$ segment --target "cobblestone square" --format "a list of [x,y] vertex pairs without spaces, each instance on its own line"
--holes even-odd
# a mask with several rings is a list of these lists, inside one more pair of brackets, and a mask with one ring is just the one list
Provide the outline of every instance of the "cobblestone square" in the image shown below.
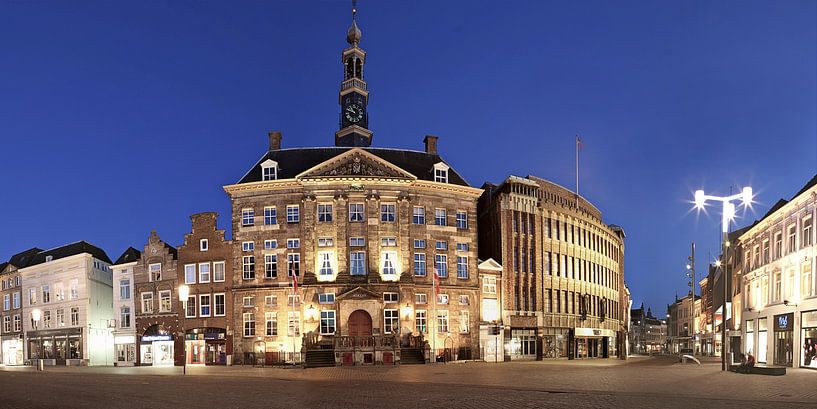
[[598,408],[766,408],[770,407],[813,408],[817,392],[812,386],[816,372],[807,370],[790,370],[786,376],[777,377],[721,373],[719,364],[681,365],[669,357],[648,358],[640,357],[627,360],[524,362],[490,364],[471,362],[459,364],[316,368],[188,367],[186,376],[182,376],[180,368],[121,368],[99,367],[73,368],[47,368],[42,374],[27,368],[4,368],[0,373],[0,383],[4,392],[0,408],[154,408],[184,397],[187,406],[238,408],[320,408],[324,407],[413,408],[495,408],[499,407]]

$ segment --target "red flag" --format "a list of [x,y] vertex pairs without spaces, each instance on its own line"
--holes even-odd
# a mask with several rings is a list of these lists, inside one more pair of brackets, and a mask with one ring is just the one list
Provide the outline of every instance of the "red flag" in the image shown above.
[[295,294],[297,294],[298,288],[298,282],[297,275],[293,272],[295,271],[291,271],[291,273],[293,284],[293,290]]
[[439,293],[440,291],[440,278],[438,274],[438,269],[436,268],[434,268],[434,275],[433,280],[434,278],[434,284],[436,293]]
[[577,149],[579,149],[579,150],[583,148],[583,144],[580,138],[577,135],[576,140]]

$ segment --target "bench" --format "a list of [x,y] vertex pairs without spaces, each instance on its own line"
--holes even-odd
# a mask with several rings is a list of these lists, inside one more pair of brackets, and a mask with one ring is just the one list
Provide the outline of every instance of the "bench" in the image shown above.
[[[765,375],[774,376],[781,376],[786,374],[786,367],[760,364],[749,368],[747,372],[742,373]],[[734,372],[738,372],[739,366],[735,365],[731,365],[729,369]]]

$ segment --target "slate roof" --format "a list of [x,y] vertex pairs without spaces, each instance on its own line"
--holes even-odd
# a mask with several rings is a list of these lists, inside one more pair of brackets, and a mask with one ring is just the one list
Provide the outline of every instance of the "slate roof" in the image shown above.
[[113,264],[118,265],[137,261],[141,256],[141,252],[132,247],[127,248]]
[[44,250],[34,247],[29,249],[11,256],[9,263],[13,265],[18,268],[26,267],[30,264],[32,259],[35,255]]
[[781,208],[787,204],[791,200],[793,200],[817,184],[817,174],[805,184],[790,200],[780,199],[759,219],[754,221],[751,225],[747,226],[743,229],[745,233],[745,231],[761,222]]
[[4,263],[0,263],[0,273],[4,272],[2,271],[10,264],[7,262],[2,262]]
[[28,266],[40,264],[45,262],[47,256],[52,256],[52,260],[55,260],[83,253],[87,253],[98,259],[110,264],[111,262],[105,251],[85,241],[79,241],[49,250],[41,251],[34,256]]
[[[278,178],[282,179],[293,178],[297,175],[315,166],[354,148],[355,147],[321,147],[319,148],[294,148],[269,151],[240,179],[239,184],[260,181],[262,177],[261,163],[269,159],[278,162]],[[381,159],[401,168],[422,180],[434,181],[433,165],[440,162],[445,162],[439,155],[418,151],[410,150],[379,148],[358,148],[374,155]],[[470,186],[459,173],[450,167],[448,176],[449,183],[464,186]]]

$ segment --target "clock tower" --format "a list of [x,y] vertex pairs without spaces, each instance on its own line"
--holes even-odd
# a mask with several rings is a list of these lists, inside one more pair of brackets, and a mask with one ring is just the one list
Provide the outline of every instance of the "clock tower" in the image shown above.
[[352,24],[347,33],[347,42],[351,45],[342,51],[342,62],[344,66],[344,75],[339,94],[340,113],[339,128],[335,135],[335,146],[366,147],[371,146],[372,133],[368,128],[368,113],[367,109],[368,97],[367,85],[364,79],[363,71],[366,54],[358,45],[362,35],[361,31],[356,24],[355,16],[356,12],[355,0],[353,1],[352,18]]

